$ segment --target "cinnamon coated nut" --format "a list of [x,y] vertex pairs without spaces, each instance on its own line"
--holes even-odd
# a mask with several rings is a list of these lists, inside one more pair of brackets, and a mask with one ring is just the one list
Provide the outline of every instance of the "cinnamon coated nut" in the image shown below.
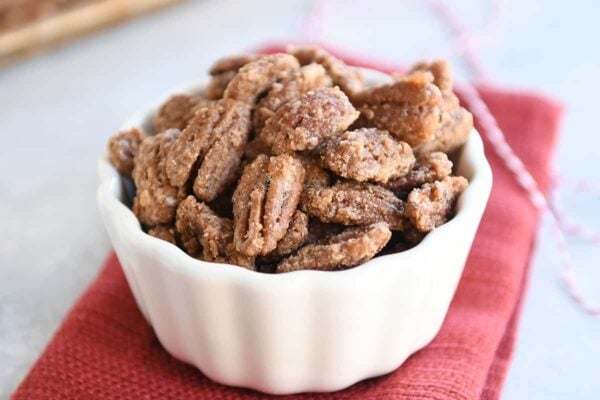
[[237,251],[250,256],[265,255],[275,249],[278,242],[285,236],[299,201],[302,190],[304,178],[304,169],[299,161],[290,155],[283,155],[270,157],[260,154],[252,163],[246,166],[233,196],[234,228],[234,241]]
[[338,234],[331,237],[320,243],[305,246],[295,254],[287,258],[277,265],[277,272],[288,272],[307,269],[320,270],[331,270],[348,268],[362,263],[372,258],[383,249],[391,237],[391,232],[386,223],[380,222],[360,227],[349,228]]

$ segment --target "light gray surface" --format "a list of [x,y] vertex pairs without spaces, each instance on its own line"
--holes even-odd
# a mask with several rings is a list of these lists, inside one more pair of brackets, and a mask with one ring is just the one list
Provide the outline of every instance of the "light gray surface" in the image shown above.
[[[95,199],[96,175],[95,160],[108,138],[129,114],[164,93],[168,88],[200,76],[214,58],[257,45],[263,41],[296,36],[298,18],[307,8],[305,1],[278,2],[274,1],[244,2],[222,1],[194,1],[94,36],[36,58],[0,70],[0,346],[0,398],[7,397],[46,344],[67,310],[94,276],[110,247],[96,210]],[[599,179],[597,170],[600,141],[597,124],[597,99],[600,56],[594,38],[600,37],[597,2],[525,1],[507,1],[503,27],[482,53],[496,80],[520,88],[536,88],[560,98],[568,106],[558,158],[558,169],[568,175]],[[600,395],[600,320],[582,314],[565,295],[558,277],[559,263],[553,240],[545,233],[540,236],[515,359],[508,376],[504,397],[508,399],[547,398],[597,399]],[[361,2],[346,0],[326,8],[323,38],[337,46],[388,61],[408,63],[420,58],[447,55],[446,34],[418,1],[385,1]],[[597,267],[598,250],[574,241],[574,249],[584,290],[599,302],[600,272]],[[599,199],[567,197],[567,204],[577,216],[600,228]],[[460,0],[456,9],[476,29],[485,11],[478,1]]]

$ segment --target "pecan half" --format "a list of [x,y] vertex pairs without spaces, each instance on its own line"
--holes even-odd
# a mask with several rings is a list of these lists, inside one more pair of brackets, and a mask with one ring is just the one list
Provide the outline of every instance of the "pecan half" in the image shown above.
[[349,178],[359,181],[371,181],[384,183],[391,179],[406,175],[414,165],[415,159],[411,148],[406,142],[399,142],[392,138],[386,131],[382,131],[375,128],[364,128],[352,131],[347,131],[326,141],[320,150],[323,166],[331,170],[342,177]]
[[406,175],[394,180],[388,182],[385,187],[395,192],[406,192],[421,186],[426,183],[430,183],[439,180],[443,179],[452,173],[453,162],[448,159],[446,154],[442,152],[433,152],[418,158],[412,170]]
[[291,253],[302,245],[308,236],[308,227],[309,219],[307,215],[300,210],[296,210],[293,215],[287,231],[285,235],[277,244],[277,246],[271,255],[280,256],[284,256]]
[[137,191],[134,199],[133,210],[140,221],[144,224],[151,226],[170,223],[174,220],[176,209],[179,203],[186,195],[185,188],[171,185],[166,175],[165,162],[166,156],[177,139],[181,135],[181,131],[173,129],[151,136],[146,137],[141,143],[134,161],[134,167],[132,175]]
[[421,232],[428,232],[441,225],[446,222],[449,218],[456,200],[468,185],[468,181],[464,178],[459,176],[449,176],[440,181],[425,184],[422,188],[413,190],[409,195],[406,205],[406,216],[417,230]]
[[473,128],[473,119],[472,114],[460,106],[460,103],[457,97],[453,92],[452,72],[450,64],[446,61],[438,60],[430,63],[422,62],[412,67],[411,71],[416,72],[430,72],[434,78],[434,83],[440,90],[443,96],[443,101],[440,107],[440,125],[438,129],[431,140],[415,148],[415,152],[419,154],[427,154],[435,151],[450,152],[464,144]]
[[321,48],[314,46],[290,46],[287,51],[292,54],[297,58],[301,65],[306,65],[312,63],[317,63],[323,66],[332,80],[334,85],[339,86],[350,98],[364,89],[364,80],[362,74],[357,70],[348,66],[341,60],[335,57]]
[[296,71],[287,79],[279,83],[274,83],[265,97],[258,102],[253,114],[254,127],[257,132],[260,132],[264,126],[267,119],[273,116],[282,105],[308,91],[315,88],[331,86],[331,80],[322,66],[318,64],[309,64]]
[[429,141],[415,148],[415,153],[422,155],[437,151],[446,152],[451,152],[464,144],[467,140],[469,135],[473,129],[473,117],[471,113],[464,108],[460,106],[458,98],[454,94],[450,94],[445,99],[441,111],[441,123],[439,128],[435,133],[433,138]]
[[354,108],[344,93],[337,88],[321,88],[312,90],[280,107],[272,118],[268,119],[261,135],[275,154],[289,153],[297,151],[310,150],[315,148],[325,139],[346,130],[355,121],[359,114]]
[[318,159],[308,154],[297,153],[295,156],[302,164],[304,168],[305,172],[304,188],[313,187],[323,187],[330,186],[331,182],[331,177],[329,173],[322,168]]
[[286,79],[300,67],[298,61],[292,56],[288,54],[275,54],[262,57],[241,67],[237,73],[228,84],[223,96],[227,98],[236,100],[251,104],[255,103],[259,96],[270,89],[273,83],[281,81]]
[[242,54],[238,55],[234,55],[219,59],[212,66],[209,71],[212,78],[206,87],[205,94],[208,99],[216,100],[222,98],[225,90],[230,81],[236,74],[241,67],[255,60],[258,56],[250,54]]
[[230,219],[221,217],[214,213],[206,204],[198,202],[193,196],[189,196],[178,205],[175,228],[179,236],[182,246],[188,254],[206,261],[224,263],[230,263],[252,269],[254,262],[253,258],[242,255],[235,251],[233,244],[233,224]]
[[446,96],[453,93],[453,86],[452,69],[450,63],[445,60],[435,60],[431,62],[424,62],[424,61],[417,63],[411,67],[409,73],[420,72],[429,72],[433,75],[434,79],[433,83],[440,89],[442,95]]
[[374,127],[389,131],[392,136],[409,144],[414,147],[432,139],[440,124],[440,109],[442,102],[442,94],[440,90],[434,83],[434,78],[431,73],[418,71],[401,78],[396,82],[368,89],[362,92],[353,99],[355,104],[361,113],[361,117],[358,122],[358,126]]
[[285,155],[270,157],[260,154],[254,161],[245,168],[233,196],[234,228],[234,242],[238,251],[249,256],[264,255],[275,249],[278,241],[284,237],[287,231],[301,194],[304,177],[304,170],[300,162],[291,156]]
[[404,213],[404,202],[387,189],[377,185],[349,181],[336,183],[333,187],[307,188],[302,195],[301,209],[309,215],[318,218],[324,222],[331,222],[346,225],[365,225],[377,222],[386,222],[392,230],[402,230],[405,224]]
[[298,252],[279,263],[277,267],[277,273],[308,269],[319,270],[330,270],[347,268],[364,262],[370,259],[383,249],[391,237],[391,232],[386,223],[380,222],[365,226],[347,229],[341,233],[331,237],[320,243],[303,247]]
[[243,103],[228,99],[222,99],[207,107],[200,109],[177,140],[167,156],[166,170],[170,183],[175,186],[184,186],[192,176],[194,167],[198,166],[193,188],[197,197],[205,201],[214,200],[235,177],[242,157],[244,147],[247,141],[251,126],[250,117],[250,108]]
[[154,132],[159,133],[167,129],[176,129],[183,130],[192,118],[198,109],[209,104],[209,100],[203,98],[199,96],[181,95],[174,95],[167,100],[159,109],[154,117],[153,122]]
[[110,138],[108,145],[108,154],[111,164],[121,173],[126,176],[131,176],[134,166],[134,159],[138,151],[141,142],[145,136],[143,132],[135,127],[131,129],[119,132]]

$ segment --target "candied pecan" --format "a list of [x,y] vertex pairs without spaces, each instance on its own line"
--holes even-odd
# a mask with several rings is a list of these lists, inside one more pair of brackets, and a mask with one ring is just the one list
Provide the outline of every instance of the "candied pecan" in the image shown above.
[[317,159],[307,154],[298,153],[294,156],[302,163],[305,173],[304,187],[323,187],[330,186],[331,182],[331,177],[328,172],[323,169]]
[[415,153],[423,155],[435,151],[439,151],[448,153],[456,149],[465,143],[473,129],[473,117],[471,113],[459,105],[458,99],[454,94],[450,94],[445,99],[442,107],[441,116],[441,125],[431,140],[415,148]]
[[313,149],[318,146],[320,142],[347,129],[350,124],[355,121],[359,114],[354,108],[344,93],[337,88],[320,88],[309,91],[297,98],[288,102],[279,108],[273,117],[268,119],[261,135],[276,155],[280,154]]
[[302,211],[325,222],[339,223],[346,225],[365,225],[382,221],[387,223],[392,230],[402,230],[405,224],[404,213],[404,202],[398,198],[390,191],[380,186],[366,183],[348,181],[336,183],[333,187],[317,188],[307,188],[303,193],[301,205]]
[[163,240],[171,243],[176,245],[175,227],[172,225],[157,225],[149,228],[148,233],[150,235]]
[[452,173],[453,162],[448,159],[446,154],[442,152],[433,152],[418,158],[412,170],[406,175],[387,183],[385,187],[395,192],[405,192],[421,186],[426,183],[430,183],[439,180],[443,179]]
[[352,131],[347,131],[340,135],[329,139],[323,145],[320,150],[323,166],[331,170],[342,177],[349,178],[359,181],[371,181],[384,183],[391,179],[405,175],[413,167],[415,160],[411,147],[406,142],[399,142],[392,138],[387,132],[373,128],[363,128]]
[[154,132],[159,133],[167,129],[176,129],[183,130],[187,125],[198,109],[209,104],[209,101],[199,96],[181,95],[174,95],[167,100],[159,109],[154,117],[153,122]]
[[300,210],[296,210],[293,215],[287,231],[285,235],[277,244],[277,248],[270,254],[279,256],[283,256],[291,253],[302,245],[308,236],[308,227],[309,219],[307,215]]
[[170,183],[175,186],[184,186],[192,176],[194,167],[198,165],[193,188],[195,194],[202,200],[210,201],[217,197],[232,180],[237,172],[251,126],[249,107],[243,103],[228,99],[222,99],[207,107],[200,109],[175,143],[167,156],[166,170]]
[[412,66],[409,74],[417,71],[430,72],[434,78],[434,83],[440,90],[444,96],[451,94],[453,89],[452,69],[450,64],[445,60],[435,60],[429,63],[427,62],[420,62]]
[[440,108],[442,104],[442,94],[439,88],[433,83],[435,77],[429,72],[417,71],[400,79],[396,82],[368,89],[357,95],[354,99],[354,103],[362,114],[358,122],[358,126],[374,127],[389,131],[395,138],[406,142],[413,147],[431,140],[440,125]]
[[218,59],[209,69],[209,74],[213,76],[229,71],[238,71],[242,67],[247,64],[256,60],[258,56],[254,54],[235,54]]
[[181,202],[177,210],[175,228],[185,251],[192,256],[197,257],[205,261],[224,263],[231,263],[253,269],[253,259],[242,255],[236,252],[233,245],[233,232],[232,221],[227,218],[220,217],[211,210],[206,204],[198,202],[193,196],[189,196]]
[[423,62],[419,63],[412,67],[411,72],[430,72],[434,78],[434,83],[440,90],[443,96],[443,100],[440,109],[440,125],[431,140],[415,148],[415,152],[419,154],[425,154],[436,151],[449,152],[461,146],[466,140],[473,128],[473,117],[468,111],[461,107],[458,99],[453,92],[453,87],[451,66],[448,62],[441,60],[429,63]]
[[253,104],[259,96],[271,88],[272,84],[286,79],[300,67],[298,61],[292,56],[288,54],[274,54],[262,57],[241,67],[237,73],[228,84],[223,96],[227,98],[233,99],[247,103]]
[[300,162],[291,156],[285,155],[270,157],[260,154],[252,163],[246,166],[233,196],[234,228],[234,242],[238,251],[249,256],[264,255],[275,249],[277,242],[284,237],[298,203],[304,178],[304,170]]
[[347,268],[365,262],[373,257],[384,248],[391,236],[391,232],[386,223],[379,222],[361,227],[349,228],[337,235],[330,237],[323,242],[301,248],[298,252],[279,263],[277,267],[277,272],[288,272],[305,269],[322,270],[330,270]]
[[118,171],[126,176],[130,176],[134,167],[134,158],[138,151],[141,142],[145,136],[143,132],[135,127],[131,129],[119,132],[110,138],[108,145],[108,154],[110,162]]
[[422,188],[413,190],[409,195],[406,205],[406,215],[416,229],[421,232],[428,232],[441,225],[447,221],[452,211],[455,201],[467,186],[468,182],[465,178],[458,176],[449,176],[440,181],[425,184]]
[[317,63],[322,65],[326,70],[335,85],[339,86],[350,98],[364,89],[364,82],[361,72],[348,66],[341,60],[335,57],[321,48],[314,46],[290,46],[287,51],[292,54],[297,58],[301,65],[306,65],[312,63]]
[[322,66],[318,64],[309,64],[296,71],[285,81],[273,83],[272,87],[264,98],[259,101],[253,113],[254,128],[258,133],[263,128],[267,119],[273,116],[282,105],[308,91],[315,88],[331,86],[331,80]]
[[172,186],[166,176],[165,163],[166,156],[177,139],[181,135],[181,131],[173,129],[155,135],[146,137],[141,143],[134,161],[134,167],[132,175],[137,191],[134,199],[133,210],[140,221],[146,225],[153,226],[172,222],[175,216],[175,211],[179,203],[186,195],[185,188]]
[[211,80],[208,84],[205,93],[208,99],[216,100],[222,98],[225,90],[230,81],[237,73],[241,67],[255,60],[258,56],[249,54],[241,54],[226,57],[216,61],[210,69],[209,72],[212,76]]

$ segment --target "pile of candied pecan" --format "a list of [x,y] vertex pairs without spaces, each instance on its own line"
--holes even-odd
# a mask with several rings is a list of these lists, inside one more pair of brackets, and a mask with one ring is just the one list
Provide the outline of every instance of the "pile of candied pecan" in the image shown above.
[[376,255],[401,251],[416,245],[427,233],[451,218],[456,200],[468,184],[465,178],[452,175],[453,162],[447,156],[465,142],[474,125],[471,114],[461,107],[452,90],[451,69],[446,61],[416,64],[407,74],[394,76],[390,83],[367,88],[360,73],[321,49],[313,47],[293,47],[286,54],[234,56],[217,61],[210,70],[211,80],[202,94],[173,96],[160,107],[153,119],[154,133],[145,133],[136,128],[118,133],[109,140],[109,158],[125,179],[132,178],[136,190],[132,209],[149,234],[178,245],[192,257],[214,262],[229,263],[264,272],[285,272],[304,269],[337,270],[361,264]]

